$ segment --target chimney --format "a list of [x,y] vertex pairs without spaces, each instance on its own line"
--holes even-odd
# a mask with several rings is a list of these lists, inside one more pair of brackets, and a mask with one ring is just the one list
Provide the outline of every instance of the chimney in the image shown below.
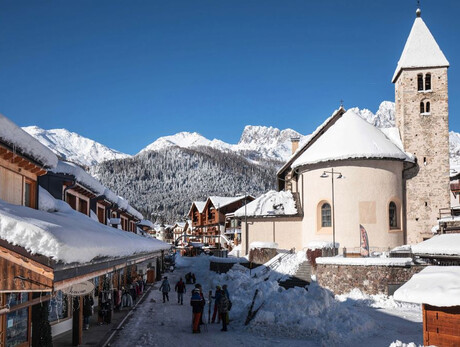
[[292,137],[291,140],[292,150],[292,154],[294,154],[297,150],[299,146],[300,138],[301,137]]

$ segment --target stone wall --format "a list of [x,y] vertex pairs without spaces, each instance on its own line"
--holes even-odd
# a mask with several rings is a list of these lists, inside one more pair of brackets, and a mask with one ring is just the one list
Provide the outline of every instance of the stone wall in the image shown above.
[[271,248],[254,248],[250,250],[249,255],[249,261],[257,265],[261,265],[264,264],[274,257],[278,254],[277,249]]
[[329,289],[336,294],[342,294],[350,292],[353,288],[357,288],[367,294],[382,294],[391,295],[393,290],[399,285],[401,285],[408,281],[414,274],[419,272],[425,267],[418,265],[409,267],[387,266],[336,265],[326,264],[317,264],[316,272],[316,276],[318,284]]

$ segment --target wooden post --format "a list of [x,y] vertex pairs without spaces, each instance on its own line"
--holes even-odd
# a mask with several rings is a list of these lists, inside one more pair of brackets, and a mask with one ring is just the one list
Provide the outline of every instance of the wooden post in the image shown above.
[[82,344],[82,332],[83,310],[83,302],[82,297],[74,297],[73,302],[73,312],[72,335],[72,344],[73,346],[77,346]]

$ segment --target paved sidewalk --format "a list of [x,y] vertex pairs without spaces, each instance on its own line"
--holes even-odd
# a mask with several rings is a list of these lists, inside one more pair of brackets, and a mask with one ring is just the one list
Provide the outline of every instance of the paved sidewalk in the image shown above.
[[[97,320],[97,312],[90,319],[90,326],[89,330],[83,330],[82,339],[82,344],[78,346],[104,347],[117,331],[121,329],[128,317],[137,309],[138,305],[141,305],[148,296],[149,291],[159,286],[161,282],[158,282],[152,285],[147,285],[146,289],[141,297],[133,308],[125,308],[119,311],[114,311],[112,318],[112,322],[109,324],[98,325]],[[70,330],[53,338],[53,347],[72,347],[72,331]]]

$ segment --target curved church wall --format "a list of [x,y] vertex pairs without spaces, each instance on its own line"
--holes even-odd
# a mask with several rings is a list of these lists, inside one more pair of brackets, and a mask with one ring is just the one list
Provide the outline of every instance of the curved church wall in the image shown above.
[[[305,248],[311,240],[333,241],[333,226],[322,226],[321,206],[326,202],[332,207],[332,185],[331,174],[326,178],[319,177],[326,171],[334,170],[343,174],[344,178],[338,180],[334,174],[335,240],[340,243],[340,249],[346,247],[348,251],[358,250],[360,243],[360,223],[367,230],[369,242],[371,249],[385,250],[404,244],[404,224],[402,207],[403,199],[403,187],[402,178],[403,162],[394,160],[359,160],[348,160],[332,163],[312,165],[303,171],[299,180],[299,187],[302,192],[303,197],[301,198],[305,213],[302,225],[302,243]],[[389,208],[390,202],[394,202],[396,209],[397,226],[390,228],[390,213]]]

